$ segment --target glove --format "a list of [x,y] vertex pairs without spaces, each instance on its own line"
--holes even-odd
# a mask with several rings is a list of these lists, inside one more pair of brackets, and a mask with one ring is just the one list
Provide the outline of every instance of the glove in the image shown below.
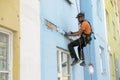
[[73,32],[70,31],[70,32],[67,33],[66,31],[64,36],[72,36]]
[[68,34],[69,33],[65,32],[64,36],[68,36]]

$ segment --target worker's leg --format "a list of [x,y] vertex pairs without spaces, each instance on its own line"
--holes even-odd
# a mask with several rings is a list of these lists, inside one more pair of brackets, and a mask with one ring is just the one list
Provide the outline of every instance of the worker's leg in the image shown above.
[[72,58],[77,58],[76,53],[74,49],[74,47],[79,45],[79,40],[78,39],[68,44],[68,48],[70,52]]
[[81,48],[79,44],[78,49],[78,54],[80,61],[82,57],[81,54]]
[[79,40],[79,44],[78,51],[79,58],[80,60],[84,59],[83,48],[84,47],[83,44],[83,39],[82,36]]
[[80,64],[81,66],[85,66],[85,61],[83,48],[85,47],[83,43],[81,46],[81,53],[82,59],[81,57],[82,62]]
[[68,44],[68,48],[70,52],[72,58],[76,58],[75,59],[72,64],[75,64],[78,60],[77,56],[75,52],[74,47],[79,45],[79,39],[76,40]]
[[85,63],[85,61],[83,49],[85,46],[84,40],[82,36],[79,40],[78,53],[80,61],[81,60],[83,61],[79,64],[83,66]]
[[83,46],[81,49],[81,56],[82,56],[81,60],[84,60],[84,55]]
[[78,50],[79,59],[83,61],[85,60],[84,56],[83,47],[80,47],[79,45]]
[[82,60],[84,59],[83,49],[79,48],[81,47],[79,45],[78,50],[79,59]]

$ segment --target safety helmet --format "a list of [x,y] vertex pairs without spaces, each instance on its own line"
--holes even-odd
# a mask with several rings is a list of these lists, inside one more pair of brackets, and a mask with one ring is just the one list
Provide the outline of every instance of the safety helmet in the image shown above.
[[75,17],[77,18],[86,16],[84,14],[84,13],[80,12],[81,13],[77,13],[79,14]]

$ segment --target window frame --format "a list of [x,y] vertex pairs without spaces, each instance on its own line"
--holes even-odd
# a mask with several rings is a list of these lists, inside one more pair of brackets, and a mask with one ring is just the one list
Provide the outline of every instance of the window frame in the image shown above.
[[100,68],[101,74],[104,74],[105,73],[105,69],[104,64],[103,64],[105,59],[104,52],[104,48],[101,46],[99,46],[99,50],[100,62]]
[[[61,54],[63,53],[68,55],[66,56],[69,56],[69,66],[70,68],[69,69],[70,73],[66,75],[69,76],[70,76],[70,80],[72,80],[72,66],[70,66],[71,61],[70,54],[68,51],[60,48],[57,48],[57,67],[58,65],[58,56],[59,54],[59,59],[60,63],[59,61],[60,67],[59,65],[60,69],[59,68],[60,72],[57,71],[58,75],[57,78],[57,80],[59,76],[60,78],[60,80],[63,80],[62,68],[61,64],[62,66],[61,56],[62,58]],[[58,71],[58,66],[57,69]]]
[[0,73],[8,73],[8,80],[12,80],[13,79],[12,75],[13,77],[13,71],[12,73],[13,69],[12,71],[13,65],[13,32],[7,29],[0,26],[0,32],[4,34],[8,35],[9,40],[8,43],[9,47],[8,45],[8,57],[9,57],[8,61],[9,59],[8,64],[8,70],[4,70],[3,72],[1,69]]

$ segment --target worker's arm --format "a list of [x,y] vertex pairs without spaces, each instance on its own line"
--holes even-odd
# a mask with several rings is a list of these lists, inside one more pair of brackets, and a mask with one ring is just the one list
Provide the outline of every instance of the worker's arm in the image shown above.
[[78,30],[80,31],[68,33],[67,35],[70,36],[80,36],[85,29],[86,23],[87,22],[83,22],[81,25],[80,29]]
[[73,32],[67,36],[77,36],[82,35],[80,34],[84,31],[80,30],[76,32]]
[[80,31],[74,32],[70,35],[72,36],[80,36],[85,29],[85,28],[87,24],[88,23],[84,22],[81,24],[81,26],[79,30]]

